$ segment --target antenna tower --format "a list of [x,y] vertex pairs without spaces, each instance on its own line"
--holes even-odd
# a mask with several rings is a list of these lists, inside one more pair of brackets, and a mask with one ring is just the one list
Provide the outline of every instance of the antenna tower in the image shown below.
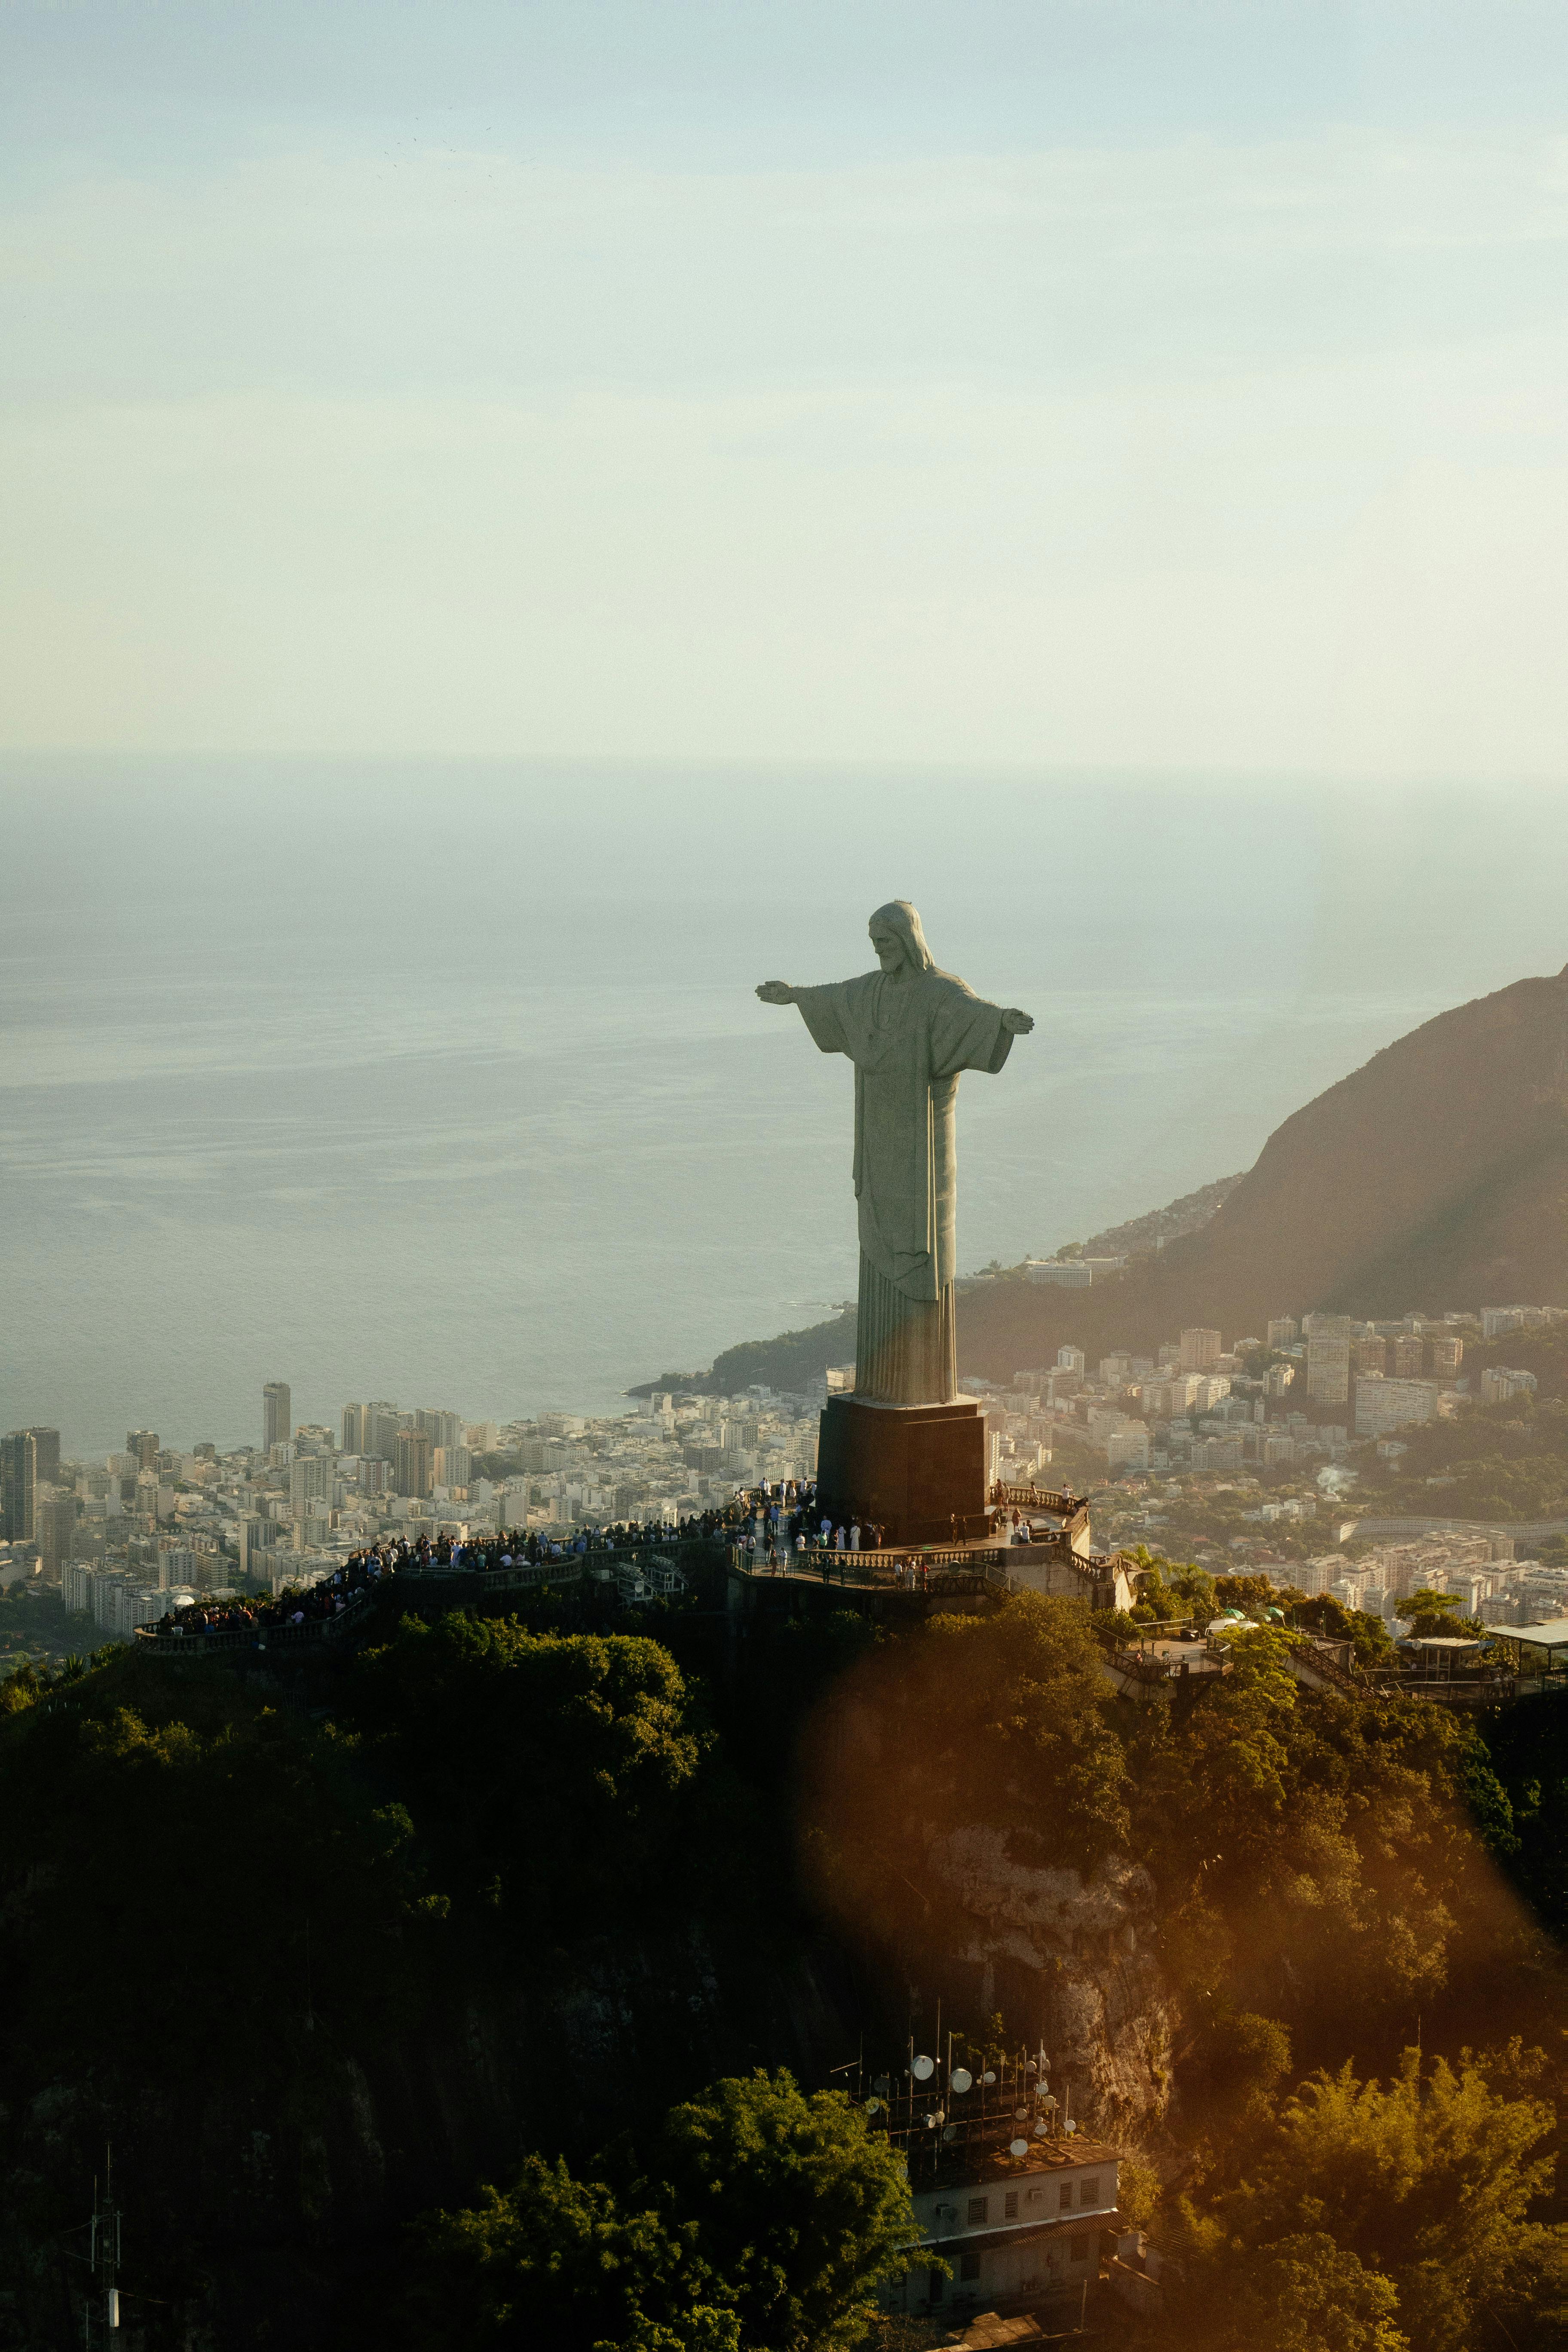
[[118,2273],[120,2267],[121,2217],[112,2195],[112,2148],[106,2146],[106,2165],[101,2194],[95,2180],[89,2260],[95,2285],[85,2299],[83,2343],[89,2350],[95,2345],[117,2348],[121,2342]]

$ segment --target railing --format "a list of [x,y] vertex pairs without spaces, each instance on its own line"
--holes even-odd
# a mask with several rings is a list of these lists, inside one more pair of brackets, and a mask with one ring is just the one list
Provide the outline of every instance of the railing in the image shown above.
[[1013,1486],[998,1482],[991,1490],[992,1501],[1003,1507],[1042,1510],[1065,1519],[1072,1518],[1088,1507],[1086,1498],[1073,1496],[1064,1490],[1041,1489],[1032,1484]]
[[1005,1556],[1005,1547],[884,1548],[873,1551],[816,1547],[805,1553],[785,1549],[771,1557],[762,1549],[753,1554],[743,1545],[733,1545],[729,1555],[731,1570],[761,1580],[787,1580],[858,1587],[916,1590],[953,1590],[952,1583],[922,1585],[921,1578],[964,1576],[971,1584],[997,1581],[996,1570]]
[[[886,1547],[873,1551],[815,1548],[804,1552],[784,1550],[773,1555],[735,1544],[729,1549],[731,1570],[759,1581],[789,1580],[856,1588],[949,1592],[985,1588],[1005,1591],[1009,1564],[1024,1565],[1019,1554],[1047,1548],[1004,1544],[981,1546]],[[1099,1582],[1113,1575],[1117,1556],[1080,1555],[1059,1544],[1049,1547],[1086,1582]]]
[[175,1660],[205,1657],[221,1651],[295,1647],[341,1638],[363,1614],[374,1595],[368,1588],[353,1594],[342,1609],[328,1616],[308,1617],[300,1625],[285,1622],[250,1622],[237,1626],[209,1627],[194,1625],[161,1630],[157,1624],[140,1626],[135,1629],[139,1653]]
[[515,1559],[511,1566],[491,1565],[477,1560],[405,1568],[399,1573],[422,1583],[481,1577],[486,1591],[537,1590],[546,1585],[576,1583],[597,1575],[612,1576],[620,1569],[645,1572],[659,1567],[678,1567],[673,1554],[720,1540],[717,1537],[674,1539],[663,1545],[566,1553],[558,1558],[531,1563]]
[[1184,1669],[1190,1669],[1194,1660],[1201,1662],[1200,1674],[1230,1673],[1231,1665],[1221,1651],[1194,1643],[1190,1657],[1152,1658],[1141,1649],[1117,1648],[1108,1653],[1107,1663],[1112,1670],[1130,1678],[1152,1685],[1183,1678]]

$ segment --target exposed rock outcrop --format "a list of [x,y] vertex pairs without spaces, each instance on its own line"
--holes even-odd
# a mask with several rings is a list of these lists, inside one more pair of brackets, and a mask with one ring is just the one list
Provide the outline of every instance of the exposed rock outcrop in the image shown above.
[[954,1956],[981,1970],[982,2007],[991,2010],[998,1964],[1019,1966],[1039,1979],[1040,2011],[1058,2094],[1065,2084],[1075,2117],[1099,2133],[1141,2139],[1163,2120],[1169,2102],[1175,2010],[1155,1954],[1155,1894],[1148,1872],[1121,1856],[1106,1858],[1086,1882],[1076,1870],[1032,1867],[1010,1857],[1005,1832],[971,1824],[934,1839],[929,1865],[971,1924],[967,1945]]

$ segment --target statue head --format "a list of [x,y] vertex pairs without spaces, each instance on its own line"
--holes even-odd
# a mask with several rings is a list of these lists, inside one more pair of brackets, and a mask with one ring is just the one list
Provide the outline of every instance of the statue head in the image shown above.
[[934,960],[927,945],[918,912],[909,901],[893,900],[878,908],[870,919],[869,935],[883,971],[891,972],[905,965],[917,973],[935,971]]

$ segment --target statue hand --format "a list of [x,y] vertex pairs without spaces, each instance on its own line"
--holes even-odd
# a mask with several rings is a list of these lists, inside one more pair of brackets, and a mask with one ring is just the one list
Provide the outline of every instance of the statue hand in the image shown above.
[[754,992],[763,1002],[772,1004],[786,1004],[794,1002],[794,991],[789,984],[779,981],[770,981],[759,985]]
[[1016,1008],[1008,1008],[1004,1011],[1002,1015],[1004,1025],[1013,1035],[1024,1035],[1032,1032],[1035,1024],[1032,1016]]

